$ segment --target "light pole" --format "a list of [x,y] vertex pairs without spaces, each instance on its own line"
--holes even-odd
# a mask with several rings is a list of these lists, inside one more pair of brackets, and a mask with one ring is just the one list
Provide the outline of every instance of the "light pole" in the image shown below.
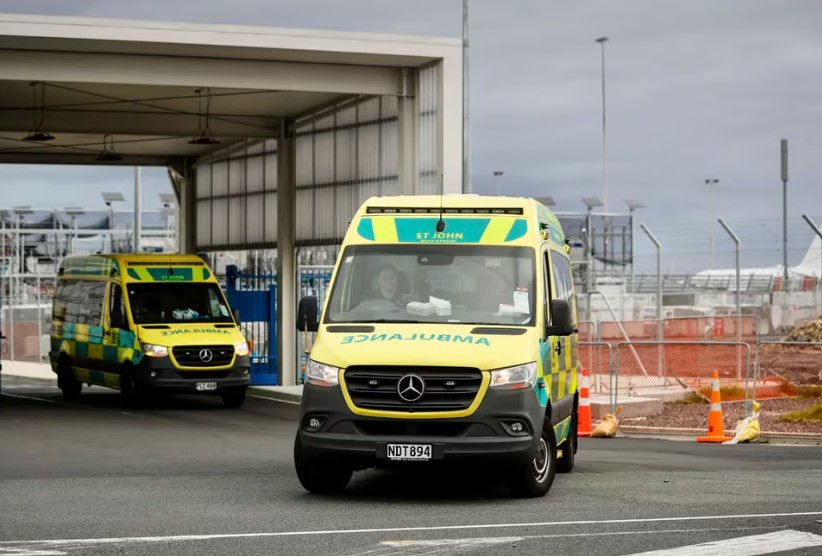
[[138,253],[141,251],[141,238],[142,234],[141,213],[141,167],[134,167],[134,218],[133,241],[133,252]]
[[607,170],[607,138],[606,115],[606,97],[605,74],[605,44],[609,39],[604,36],[596,39],[596,42],[601,45],[601,78],[602,100],[602,199],[604,211],[608,211],[608,193]]
[[662,266],[662,245],[648,227],[643,222],[639,225],[657,249],[657,291],[656,308],[657,324],[658,342],[660,342],[658,352],[658,372],[659,376],[663,376],[663,370],[664,348],[662,343],[664,340],[664,328],[662,308],[663,285]]
[[463,102],[463,193],[472,193],[471,172],[470,124],[469,99],[470,95],[469,76],[469,0],[463,0],[463,28],[462,61],[463,65],[462,72]]
[[65,213],[69,215],[71,219],[72,237],[72,246],[70,250],[70,254],[76,253],[77,249],[78,238],[78,234],[77,217],[85,214],[85,210],[79,207],[68,207],[64,209]]
[[159,196],[163,206],[164,225],[166,236],[165,240],[168,240],[170,235],[170,229],[169,216],[175,216],[174,220],[176,225],[176,196],[168,193],[161,193]]
[[591,305],[592,301],[593,281],[593,245],[594,239],[592,227],[592,210],[598,207],[602,207],[603,203],[599,198],[587,197],[582,199],[587,208],[585,233],[586,239],[585,243],[586,253],[586,294],[587,298],[586,307],[586,321],[591,322],[592,314],[592,309]]
[[118,202],[124,202],[125,200],[124,196],[118,192],[103,192],[102,196],[105,203],[108,208],[108,226],[109,232],[110,252],[114,253],[114,214],[113,203]]
[[635,228],[634,225],[634,210],[641,208],[645,208],[645,206],[641,201],[634,199],[626,199],[626,203],[629,209],[631,232],[631,271],[630,275],[631,285],[631,291],[635,293],[635,262],[634,239]]
[[[783,185],[783,275],[784,291],[787,295],[789,291],[788,253],[787,246],[787,194],[788,172],[788,139],[781,139],[781,178]],[[788,301],[786,297],[786,306]]]
[[497,186],[497,196],[501,196],[502,192],[502,177],[504,173],[503,171],[494,171],[493,174],[494,175]]
[[[802,217],[809,225],[817,235],[822,240],[822,230],[805,214],[803,214]],[[817,286],[819,297],[819,305],[822,306],[822,266],[820,269],[820,275],[817,281]],[[820,261],[821,266],[822,264],[822,254],[821,252]],[[822,242],[819,247],[822,249]]]
[[[704,180],[709,189],[709,194],[712,214],[711,217],[716,217],[716,209],[715,188],[719,183],[719,179],[713,178],[709,178]],[[714,252],[715,254],[714,243],[715,243],[714,230],[712,225],[709,229],[709,268],[713,270],[715,263],[715,259]]]
[[[736,280],[736,294],[735,298],[736,310],[736,329],[737,343],[741,342],[741,270],[740,252],[741,248],[741,242],[739,238],[725,222],[722,218],[718,218],[718,222],[724,229],[735,243],[735,258]],[[737,378],[741,379],[741,370],[742,366],[741,357],[741,352],[737,346]],[[748,378],[746,369],[745,406],[747,413],[749,409],[748,404]]]

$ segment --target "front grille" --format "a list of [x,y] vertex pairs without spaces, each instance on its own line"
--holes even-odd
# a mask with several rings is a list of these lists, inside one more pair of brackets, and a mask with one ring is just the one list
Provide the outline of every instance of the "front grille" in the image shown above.
[[225,378],[229,375],[230,371],[221,370],[223,371],[181,371],[177,372],[178,376],[183,379],[196,380],[216,380]]
[[[355,406],[365,409],[407,412],[434,411],[460,411],[468,408],[475,400],[481,384],[482,376],[479,370],[470,368],[450,367],[377,367],[355,366],[346,370],[344,376],[347,390]],[[397,387],[400,379],[407,375],[416,375],[424,380],[425,388],[422,397],[416,401],[410,402],[403,400],[399,395]]]
[[[234,351],[234,347],[229,345],[221,346],[178,346],[173,348],[172,352],[175,359],[179,366],[184,367],[217,367],[229,365],[233,359]],[[211,352],[211,359],[204,361],[202,356],[205,349]]]
[[372,436],[425,436],[458,437],[465,435],[471,424],[463,422],[417,421],[410,421],[402,420],[368,421],[358,421],[354,424],[361,434]]

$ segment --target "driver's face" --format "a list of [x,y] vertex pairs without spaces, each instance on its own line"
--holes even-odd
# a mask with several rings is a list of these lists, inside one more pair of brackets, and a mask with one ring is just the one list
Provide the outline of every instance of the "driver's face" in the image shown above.
[[380,294],[387,299],[393,299],[397,292],[398,286],[398,277],[396,272],[390,269],[383,269],[380,273],[378,281],[379,282]]

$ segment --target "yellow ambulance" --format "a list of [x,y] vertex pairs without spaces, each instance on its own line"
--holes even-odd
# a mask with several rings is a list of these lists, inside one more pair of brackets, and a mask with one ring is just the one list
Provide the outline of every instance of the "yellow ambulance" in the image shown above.
[[238,407],[243,404],[250,379],[249,346],[241,333],[212,271],[200,257],[189,255],[133,254],[67,257],[60,265],[53,303],[50,361],[65,399],[79,398],[83,383],[120,389],[127,404],[137,402],[151,392],[219,394],[227,407]]
[[505,477],[515,495],[538,497],[549,491],[555,472],[571,472],[577,447],[577,315],[569,252],[562,229],[554,214],[534,199],[462,196],[372,197],[359,209],[346,234],[322,312],[312,296],[299,301],[297,329],[317,333],[308,363],[294,456],[297,475],[307,491],[328,493],[344,489],[354,471],[377,466],[470,461],[472,465],[492,463],[496,477]]

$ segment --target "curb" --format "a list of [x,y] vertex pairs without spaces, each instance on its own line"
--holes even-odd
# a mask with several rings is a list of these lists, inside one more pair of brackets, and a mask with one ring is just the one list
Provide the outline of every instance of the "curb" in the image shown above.
[[[822,437],[781,436],[767,435],[763,435],[755,442],[749,444],[793,445],[814,446],[818,446],[822,445]],[[690,441],[694,441],[695,435],[665,435],[634,433],[626,434],[619,431],[616,438],[643,439],[673,441],[677,442]],[[736,444],[740,446],[745,444]]]
[[57,385],[57,378],[55,374],[53,378],[39,377],[34,377],[23,375],[19,375],[7,372],[0,372],[0,381],[24,382],[53,385]]
[[250,386],[248,389],[248,394],[274,401],[295,405],[299,405],[301,402],[301,396],[297,394],[293,394],[284,392],[273,391],[261,388]]

